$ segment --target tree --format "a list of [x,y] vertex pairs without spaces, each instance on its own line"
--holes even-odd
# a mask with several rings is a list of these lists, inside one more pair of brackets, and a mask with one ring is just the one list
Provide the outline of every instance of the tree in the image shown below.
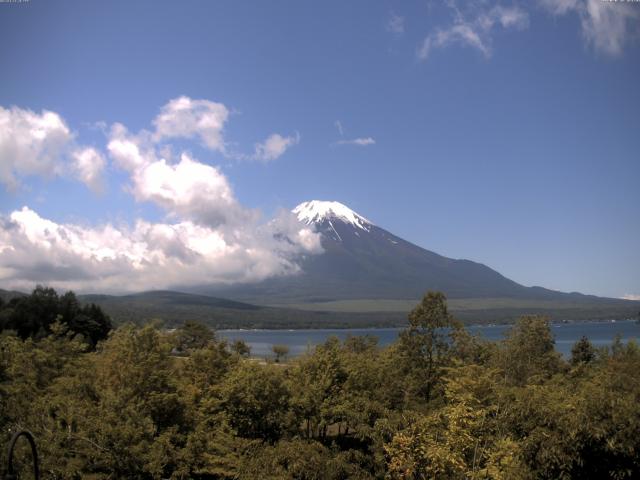
[[292,402],[295,411],[303,422],[307,437],[317,436],[325,438],[329,426],[342,420],[344,416],[343,405],[343,388],[348,376],[340,346],[340,340],[333,335],[322,345],[317,346],[313,354],[303,357],[296,362],[291,373],[291,387],[293,394]]
[[410,413],[406,416],[401,427],[384,446],[388,464],[389,477],[393,479],[443,479],[492,478],[500,479],[523,478],[519,473],[521,467],[516,457],[518,446],[505,432],[500,432],[497,422],[498,412],[494,402],[488,397],[497,380],[495,371],[476,365],[463,365],[459,363],[448,369],[444,380],[444,405],[425,414]]
[[38,285],[29,296],[15,298],[10,304],[12,307],[12,314],[7,327],[16,330],[19,336],[24,339],[31,337],[36,338],[41,338],[50,333],[50,325],[54,323],[58,314],[58,296],[56,292],[53,288],[49,288]]
[[289,347],[285,345],[273,345],[272,348],[273,353],[276,355],[276,362],[280,362],[281,359],[286,357],[288,355],[289,351]]
[[182,327],[175,332],[174,340],[176,349],[181,352],[189,352],[195,349],[205,348],[205,347],[215,340],[215,333],[207,326],[197,321],[186,321]]
[[67,323],[70,330],[76,334],[81,334],[91,346],[95,346],[98,342],[107,338],[112,328],[111,320],[103,311],[100,307],[94,304],[82,306],[71,319]]
[[582,364],[586,364],[591,362],[595,359],[596,353],[595,349],[589,340],[586,336],[582,336],[573,346],[571,352],[571,365],[576,366]]
[[400,350],[403,356],[404,364],[410,379],[411,389],[413,393],[429,402],[439,381],[445,363],[450,346],[448,330],[456,324],[453,318],[448,312],[445,295],[440,292],[428,292],[421,301],[409,314],[409,327],[400,334]]
[[249,362],[240,362],[235,369],[230,372],[220,390],[222,408],[228,415],[229,423],[242,437],[266,440],[272,442],[276,441],[282,436],[283,432],[290,428],[289,421],[289,415],[290,393],[285,383],[282,370],[273,366],[259,366]]
[[540,380],[546,379],[563,369],[563,361],[561,356],[555,349],[555,342],[547,317],[532,315],[525,315],[518,320],[515,326],[511,328],[504,343],[503,348],[498,356],[501,360],[507,382],[514,385],[524,385],[535,377]]
[[251,351],[251,347],[245,342],[241,340],[235,340],[231,346],[232,351],[233,351],[240,356],[247,357],[249,356]]
[[59,297],[54,289],[37,286],[30,295],[12,299],[6,307],[0,313],[0,329],[14,329],[21,338],[41,338],[52,333],[52,325],[57,321],[66,326],[66,330],[81,336],[93,349],[97,342],[106,338],[112,328],[111,321],[98,305],[93,304],[81,306],[75,294],[70,291]]

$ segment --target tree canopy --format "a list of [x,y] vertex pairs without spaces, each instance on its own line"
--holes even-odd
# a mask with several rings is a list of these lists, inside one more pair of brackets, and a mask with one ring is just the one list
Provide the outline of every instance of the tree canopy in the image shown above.
[[636,478],[640,465],[640,347],[633,341],[595,350],[586,339],[577,342],[568,361],[556,353],[548,321],[543,317],[523,316],[503,342],[488,342],[471,335],[449,315],[443,294],[429,293],[410,315],[408,325],[396,343],[381,349],[372,337],[331,338],[304,355],[278,363],[247,358],[245,349],[230,345],[193,323],[172,333],[153,326],[122,325],[88,349],[89,333],[74,330],[83,307],[69,293],[60,297],[48,289],[37,289],[30,301],[5,303],[1,311],[20,311],[28,325],[0,335],[0,440],[6,442],[13,431],[27,428],[36,435],[44,478],[59,479],[349,479],[511,479]]

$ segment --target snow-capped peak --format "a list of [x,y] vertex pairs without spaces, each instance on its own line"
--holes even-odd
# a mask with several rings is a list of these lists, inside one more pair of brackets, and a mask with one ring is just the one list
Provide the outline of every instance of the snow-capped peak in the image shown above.
[[313,200],[311,201],[303,202],[293,209],[293,213],[297,215],[298,220],[308,225],[312,223],[319,223],[325,220],[339,219],[344,222],[366,231],[369,231],[372,223],[364,217],[353,211],[346,206],[338,202],[332,201],[325,201]]

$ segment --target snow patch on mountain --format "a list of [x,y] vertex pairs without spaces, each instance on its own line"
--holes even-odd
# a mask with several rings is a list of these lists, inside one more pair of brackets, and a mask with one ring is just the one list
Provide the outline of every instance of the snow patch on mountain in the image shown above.
[[331,220],[337,219],[363,230],[369,231],[373,223],[341,203],[333,201],[325,201],[314,200],[303,202],[293,209],[293,213],[297,216],[298,220],[305,223],[307,225],[320,223],[328,220],[332,228]]

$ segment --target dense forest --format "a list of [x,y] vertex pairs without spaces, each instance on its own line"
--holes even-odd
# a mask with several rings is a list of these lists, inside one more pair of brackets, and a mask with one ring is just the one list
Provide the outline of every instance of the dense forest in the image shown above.
[[[373,337],[353,337],[341,342],[334,338],[304,356],[279,363],[249,359],[247,345],[222,342],[207,328],[191,321],[173,333],[152,325],[124,325],[110,331],[110,324],[97,307],[76,305],[69,294],[61,297],[45,291],[34,292],[40,311],[24,299],[0,308],[4,331],[0,338],[0,439],[5,445],[14,430],[29,429],[37,439],[44,478],[59,479],[471,479],[528,479],[637,478],[640,462],[640,349],[634,341],[624,344],[617,339],[609,348],[596,349],[584,338],[575,344],[570,360],[557,354],[547,319],[534,316],[521,317],[503,342],[488,342],[470,335],[449,313],[443,294],[429,292],[410,314],[407,325],[396,343],[381,349]],[[23,330],[17,319],[31,318],[31,327]]]

